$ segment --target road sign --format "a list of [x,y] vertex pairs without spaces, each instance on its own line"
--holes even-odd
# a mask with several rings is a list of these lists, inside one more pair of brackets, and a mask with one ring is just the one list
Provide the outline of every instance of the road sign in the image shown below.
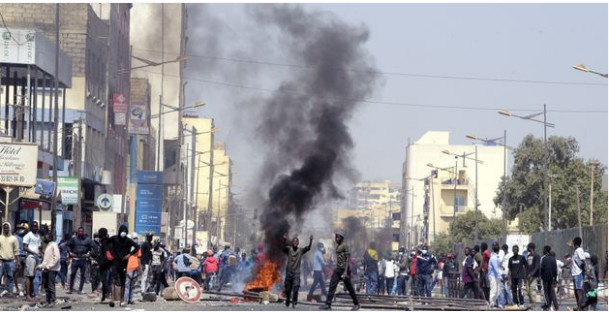
[[97,204],[100,209],[105,211],[110,209],[112,207],[113,199],[112,195],[108,194],[102,194],[98,196],[97,200]]
[[188,303],[196,303],[200,302],[201,296],[202,294],[201,289],[198,284],[195,280],[189,277],[180,277],[175,283],[174,287],[179,297],[184,301]]

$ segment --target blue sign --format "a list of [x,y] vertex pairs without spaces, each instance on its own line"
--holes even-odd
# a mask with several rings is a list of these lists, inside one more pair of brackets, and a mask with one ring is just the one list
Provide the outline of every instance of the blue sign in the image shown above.
[[35,193],[44,196],[51,198],[55,192],[55,183],[52,181],[43,180],[41,179],[37,179],[36,181],[35,190],[34,188]]
[[161,219],[161,214],[163,199],[163,176],[162,172],[150,171],[137,171],[137,177],[138,181],[136,193],[137,193],[135,215],[135,232],[142,233],[152,232],[159,236],[160,236]]

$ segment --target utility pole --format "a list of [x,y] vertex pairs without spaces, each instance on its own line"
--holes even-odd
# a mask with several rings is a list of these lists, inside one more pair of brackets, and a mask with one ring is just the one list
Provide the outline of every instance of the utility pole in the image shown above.
[[59,72],[59,24],[60,24],[59,17],[59,2],[56,6],[56,12],[55,16],[56,22],[56,33],[55,31],[56,38],[55,61],[54,98],[54,123],[53,146],[53,181],[55,185],[55,189],[52,194],[51,217],[51,231],[56,239],[58,233],[55,233],[56,226],[57,204],[56,192],[57,186],[58,147],[58,110],[58,94],[59,82],[58,78]]
[[583,237],[582,233],[581,216],[580,196],[579,188],[580,187],[576,186],[576,199],[578,214],[578,227],[579,237]]
[[[547,179],[548,173],[547,175],[548,165],[548,157],[547,134],[547,129],[546,108],[546,104],[544,104],[544,108],[543,112],[544,118],[543,122],[544,124],[544,148],[543,163],[544,167],[543,172],[543,189],[544,211],[546,216],[550,215],[549,214],[548,201],[547,194]],[[548,231],[549,227],[549,222],[548,224],[546,220],[545,224],[544,231]],[[547,218],[542,218],[545,220]]]
[[[214,134],[213,130],[210,134],[210,149],[209,172],[209,178],[208,197],[208,201],[207,214],[208,218],[207,227],[209,244],[211,245],[211,227],[210,229],[212,217],[213,195],[213,186],[214,164]],[[211,129],[214,130],[214,121],[212,117],[211,124]],[[216,244],[219,244],[218,240],[216,240]]]
[[591,170],[590,191],[590,210],[589,215],[590,213],[589,225],[591,226],[593,225],[593,221],[594,197],[594,177],[596,168],[599,164],[595,162],[590,162]]
[[[191,155],[191,160],[190,195],[189,197],[190,201],[189,209],[194,207],[194,213],[196,219],[196,203],[193,202],[195,190],[194,187],[196,167],[198,165],[195,160],[196,158],[196,138],[197,130],[193,125],[191,128],[192,132],[191,141],[192,150]],[[196,241],[194,229],[197,226],[193,224],[193,235],[192,239],[193,245],[192,243],[191,247],[194,251],[195,246],[194,244]]]

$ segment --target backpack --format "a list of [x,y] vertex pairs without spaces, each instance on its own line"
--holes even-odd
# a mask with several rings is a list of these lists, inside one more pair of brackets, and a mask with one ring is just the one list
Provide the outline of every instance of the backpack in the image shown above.
[[187,267],[189,267],[191,263],[190,258],[185,254],[183,254],[183,264]]

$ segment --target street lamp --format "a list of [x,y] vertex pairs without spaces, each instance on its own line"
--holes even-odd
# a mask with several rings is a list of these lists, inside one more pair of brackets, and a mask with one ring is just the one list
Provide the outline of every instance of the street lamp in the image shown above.
[[[546,104],[544,104],[544,108],[542,112],[532,114],[525,116],[520,116],[512,113],[506,110],[499,111],[498,113],[502,115],[512,117],[516,117],[521,119],[526,120],[542,123],[544,126],[544,144],[543,167],[544,165],[542,184],[543,188],[544,214],[549,217],[549,213],[547,193],[547,187],[546,189],[547,179],[548,161],[547,156],[548,152],[547,141],[547,127],[553,128],[556,126],[552,123],[547,122],[547,118]],[[544,218],[544,229],[546,232],[549,228],[548,221]],[[543,114],[543,120],[532,119],[538,116]]]
[[579,64],[571,66],[574,68],[574,69],[588,73],[592,73],[600,76],[606,78],[608,78],[608,74],[607,73],[603,74],[598,72],[593,71],[587,68],[582,64]]
[[[498,139],[503,142],[498,144],[504,147],[503,158],[503,182],[504,184],[507,178],[506,172],[507,173],[507,148],[514,149],[507,146],[507,142],[506,138],[507,136],[507,132],[505,129],[504,131],[503,137],[500,137],[492,139],[484,138],[480,138],[472,134],[466,135],[466,138],[486,143],[487,144],[497,144]],[[502,205],[502,220],[504,228],[503,231],[503,235],[505,239],[505,237],[507,230],[505,214],[505,197],[501,205]]]

